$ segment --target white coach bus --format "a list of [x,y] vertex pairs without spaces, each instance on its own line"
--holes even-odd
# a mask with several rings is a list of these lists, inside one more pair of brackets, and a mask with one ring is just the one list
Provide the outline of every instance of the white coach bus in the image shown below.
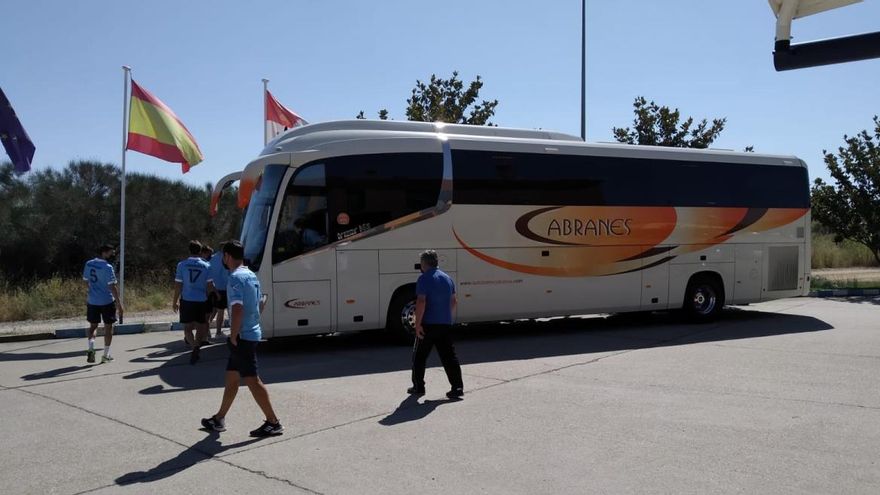
[[248,204],[241,237],[249,265],[258,274],[268,302],[263,317],[264,336],[269,337],[387,328],[406,334],[412,332],[419,253],[430,248],[439,252],[441,267],[458,283],[457,321],[463,323],[597,313],[682,309],[697,321],[716,317],[724,304],[744,304],[807,294],[810,276],[810,214],[808,174],[803,160],[789,156],[607,144],[585,144],[576,137],[554,132],[426,123],[359,120],[312,124],[280,134],[241,174],[240,205]]

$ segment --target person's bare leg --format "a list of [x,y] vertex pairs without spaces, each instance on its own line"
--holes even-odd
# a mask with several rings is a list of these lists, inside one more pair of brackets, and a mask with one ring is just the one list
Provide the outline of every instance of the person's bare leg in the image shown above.
[[112,343],[113,331],[113,323],[104,323],[104,343],[105,347],[109,347]]
[[88,353],[88,362],[93,363],[95,359],[94,354],[94,341],[96,337],[97,327],[98,329],[98,323],[90,323],[87,335]]
[[222,400],[220,408],[215,415],[215,417],[221,420],[225,418],[235,399],[240,385],[240,379],[237,371],[227,371],[225,377],[225,386]]
[[195,346],[194,340],[195,338],[193,334],[194,324],[189,323],[184,326],[185,338],[186,342],[192,347],[196,347]]
[[209,332],[208,323],[196,323],[197,335],[197,342],[200,346],[204,342],[208,341],[210,336]]
[[258,405],[263,412],[267,420],[271,423],[278,423],[279,421],[272,407],[267,389],[258,376],[244,378],[245,383],[248,387]]
[[221,337],[222,333],[222,329],[224,321],[224,309],[218,307],[216,314],[216,335]]

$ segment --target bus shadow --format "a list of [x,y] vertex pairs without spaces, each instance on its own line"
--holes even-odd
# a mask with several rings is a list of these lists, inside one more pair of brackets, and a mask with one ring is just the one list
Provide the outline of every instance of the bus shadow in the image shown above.
[[[807,316],[741,310],[727,309],[722,319],[714,323],[700,324],[683,324],[672,314],[573,318],[463,326],[456,329],[456,347],[462,365],[640,349],[755,338],[830,330],[832,326],[821,320]],[[410,347],[395,343],[386,335],[375,331],[345,335],[281,339],[261,344],[259,352],[261,378],[267,383],[292,382],[403,371],[410,369],[411,360]],[[140,390],[141,394],[158,394],[197,389],[222,387],[227,354],[225,346],[217,345],[203,350],[201,362],[194,366],[189,365],[188,352],[164,361],[157,367],[127,375],[126,380],[157,376],[163,383]],[[436,353],[432,353],[429,366],[440,365]]]

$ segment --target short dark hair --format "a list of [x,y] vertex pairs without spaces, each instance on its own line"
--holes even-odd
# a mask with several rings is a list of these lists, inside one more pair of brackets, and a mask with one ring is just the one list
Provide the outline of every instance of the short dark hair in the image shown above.
[[437,268],[439,265],[439,261],[437,253],[435,250],[430,250],[430,249],[421,253],[420,258],[420,262],[427,265],[431,268]]
[[101,245],[98,249],[98,255],[102,255],[110,251],[116,250],[115,249],[115,247],[109,244],[103,244],[105,245]]
[[202,249],[202,245],[199,241],[195,240],[191,240],[189,243],[189,251],[191,255],[198,255],[200,254]]
[[243,260],[244,256],[244,248],[242,244],[237,240],[231,240],[224,243],[223,248],[223,253],[230,255],[233,259],[238,260]]
[[206,244],[202,246],[201,251],[202,253],[206,252],[214,254],[212,253],[214,252],[213,248]]

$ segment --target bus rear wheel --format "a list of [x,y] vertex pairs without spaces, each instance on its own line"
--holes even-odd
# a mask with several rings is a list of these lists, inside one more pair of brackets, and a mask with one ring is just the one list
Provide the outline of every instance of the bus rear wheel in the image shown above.
[[719,316],[724,304],[724,292],[718,281],[715,277],[707,276],[697,276],[690,281],[687,287],[684,300],[683,309],[687,318],[691,321],[696,322],[706,322],[714,320]]
[[388,319],[387,327],[395,337],[405,343],[412,343],[415,336],[415,316],[416,298],[415,289],[412,287],[408,287],[399,291],[394,297],[389,307]]

